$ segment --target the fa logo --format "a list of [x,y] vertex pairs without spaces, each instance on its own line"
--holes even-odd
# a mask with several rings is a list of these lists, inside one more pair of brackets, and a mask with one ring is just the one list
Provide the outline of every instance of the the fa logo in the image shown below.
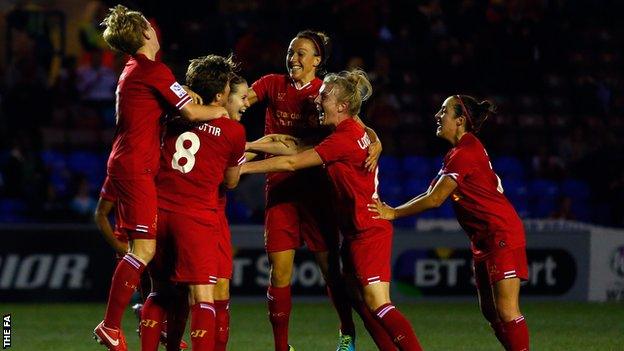
[[204,337],[204,336],[207,332],[207,330],[198,330],[200,329],[191,331],[190,336],[191,334],[191,338],[200,338]]

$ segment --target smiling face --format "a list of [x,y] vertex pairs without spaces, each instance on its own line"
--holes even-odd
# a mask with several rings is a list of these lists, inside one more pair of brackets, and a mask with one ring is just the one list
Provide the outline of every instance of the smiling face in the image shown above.
[[316,67],[321,63],[321,57],[317,55],[315,45],[311,40],[304,38],[296,38],[291,41],[289,46],[286,58],[286,64],[289,75],[295,82],[304,83],[304,84],[314,79],[316,72]]
[[250,105],[248,98],[248,87],[247,83],[241,83],[232,86],[227,104],[225,106],[231,119],[236,121],[240,121],[243,114]]
[[437,127],[435,135],[449,141],[454,145],[458,139],[464,132],[464,118],[461,116],[457,116],[455,110],[455,106],[457,103],[456,98],[451,96],[446,99],[442,105],[441,109],[436,113],[435,118]]

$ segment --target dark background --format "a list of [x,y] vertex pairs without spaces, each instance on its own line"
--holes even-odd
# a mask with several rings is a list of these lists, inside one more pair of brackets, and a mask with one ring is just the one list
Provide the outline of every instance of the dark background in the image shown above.
[[[622,68],[623,28],[621,1],[473,0],[451,1],[206,1],[194,3],[142,1],[120,3],[142,11],[161,31],[162,60],[171,66],[181,82],[189,58],[212,53],[226,55],[232,53],[240,65],[240,72],[250,83],[266,73],[285,72],[285,51],[292,36],[306,28],[325,31],[334,41],[329,71],[358,67],[367,71],[374,85],[374,96],[363,106],[362,119],[379,133],[385,150],[380,165],[381,197],[394,205],[424,191],[441,165],[440,160],[450,146],[435,137],[433,116],[447,95],[461,93],[497,102],[500,114],[485,123],[481,136],[508,195],[523,218],[561,218],[624,227],[624,144],[618,139],[624,130],[624,104]],[[107,8],[118,2],[46,1],[14,1],[2,5],[0,15],[5,30],[0,71],[0,222],[89,222],[105,172],[105,165],[114,129],[114,89],[124,58],[107,50],[97,27]],[[247,177],[230,197],[228,212],[233,223],[263,223],[262,177]],[[243,119],[250,139],[261,136],[265,107],[259,104],[248,111]],[[453,218],[453,214],[447,205],[418,218]],[[81,83],[98,72],[102,77],[95,86]],[[413,227],[415,218],[399,221],[398,226]]]

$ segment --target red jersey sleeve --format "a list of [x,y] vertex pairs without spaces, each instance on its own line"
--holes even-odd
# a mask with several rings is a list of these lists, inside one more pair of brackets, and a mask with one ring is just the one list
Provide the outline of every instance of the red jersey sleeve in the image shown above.
[[245,156],[245,150],[246,136],[245,129],[239,123],[235,123],[233,128],[232,139],[231,141],[232,145],[232,151],[229,158],[227,166],[230,167],[234,167],[242,165],[246,161]]
[[170,69],[165,64],[155,61],[153,69],[147,80],[147,84],[157,91],[168,103],[180,110],[187,104],[192,101],[192,99],[180,84],[176,80]]
[[318,145],[314,148],[321,158],[324,164],[332,163],[338,161],[346,159],[351,152],[350,147],[351,143],[343,137],[343,133],[337,132],[333,132],[330,136],[326,138]]
[[475,167],[472,157],[467,153],[465,149],[455,149],[450,151],[446,158],[445,158],[443,167],[440,176],[444,175],[449,176],[455,180],[458,184],[462,184],[465,177],[471,173]]
[[262,77],[253,83],[251,87],[256,94],[259,102],[266,100],[268,97],[276,75],[272,74],[270,75],[266,75]]

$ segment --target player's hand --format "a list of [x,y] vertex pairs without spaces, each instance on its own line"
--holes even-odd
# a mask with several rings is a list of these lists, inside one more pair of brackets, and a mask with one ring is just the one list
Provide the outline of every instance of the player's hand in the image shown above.
[[188,86],[184,85],[183,84],[183,88],[192,99],[195,104],[203,105],[203,100],[200,95],[199,95],[190,89]]
[[381,202],[379,198],[375,198],[373,203],[368,205],[368,210],[373,213],[373,219],[380,219],[393,220],[396,218],[395,209],[389,206],[385,202]]
[[276,142],[280,142],[286,144],[286,142],[292,142],[296,145],[299,145],[300,141],[299,139],[294,137],[290,135],[282,134],[270,134],[272,140]]
[[365,166],[369,172],[374,172],[377,166],[379,158],[381,154],[382,150],[382,145],[379,139],[378,140],[370,144],[368,148],[368,156],[365,162]]

